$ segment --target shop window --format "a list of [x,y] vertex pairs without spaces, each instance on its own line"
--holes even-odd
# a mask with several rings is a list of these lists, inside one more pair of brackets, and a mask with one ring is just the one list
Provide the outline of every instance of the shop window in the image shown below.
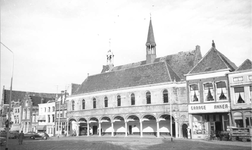
[[121,106],[121,96],[119,94],[117,97],[117,106]]
[[206,134],[207,129],[206,122],[203,121],[203,119],[202,115],[193,115],[193,128],[192,130],[193,134]]
[[82,108],[84,111],[85,107],[85,99],[83,99],[82,102]]
[[240,77],[234,77],[233,80],[234,82],[238,82],[243,81],[243,77],[242,76]]
[[96,106],[96,100],[97,99],[93,98],[93,107],[95,110]]
[[193,102],[199,102],[199,92],[198,85],[197,84],[193,84],[189,86],[190,94],[189,92],[190,96],[190,101]]
[[166,88],[163,92],[163,103],[168,103],[168,92]]
[[131,105],[135,105],[135,94],[133,92],[131,95]]
[[151,104],[151,93],[148,91],[146,94],[146,102],[147,104]]
[[104,99],[104,107],[108,107],[108,98],[106,96]]
[[244,127],[243,123],[242,114],[241,112],[235,112],[233,115],[236,126],[237,127]]
[[227,93],[226,82],[222,81],[218,82],[216,84],[217,89],[216,90],[216,95],[218,100],[227,100]]
[[244,87],[236,87],[234,88],[235,96],[235,102],[238,103],[245,103],[244,98],[245,97],[244,92]]
[[214,101],[214,97],[212,96],[214,96],[213,91],[213,84],[211,83],[206,83],[203,85],[204,89],[204,101],[208,101],[206,102],[210,101]]

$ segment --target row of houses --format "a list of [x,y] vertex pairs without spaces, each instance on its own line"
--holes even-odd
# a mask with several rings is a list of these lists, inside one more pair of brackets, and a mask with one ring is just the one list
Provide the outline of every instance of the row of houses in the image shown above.
[[[12,111],[14,124],[19,124],[19,129],[26,132],[31,131],[45,131],[51,135],[64,134],[70,135],[74,134],[78,136],[104,135],[115,136],[120,135],[125,136],[138,135],[142,137],[147,135],[183,137],[190,137],[194,139],[208,137],[211,132],[217,133],[228,130],[230,126],[233,126],[251,129],[252,123],[252,99],[252,62],[248,59],[238,67],[216,48],[214,41],[210,45],[210,49],[202,58],[200,47],[197,45],[194,50],[186,51],[162,57],[156,57],[156,45],[152,23],[150,19],[147,37],[146,48],[146,60],[141,61],[119,66],[114,66],[114,56],[111,50],[108,51],[107,58],[107,64],[103,66],[101,73],[88,76],[81,85],[72,84],[71,91],[57,94],[51,97],[39,95],[39,100],[35,100],[35,96],[28,92],[26,97],[19,100],[12,98],[14,103]],[[8,104],[7,97],[3,96],[4,105]],[[29,113],[31,117],[23,117]],[[15,107],[20,109],[16,111]]]

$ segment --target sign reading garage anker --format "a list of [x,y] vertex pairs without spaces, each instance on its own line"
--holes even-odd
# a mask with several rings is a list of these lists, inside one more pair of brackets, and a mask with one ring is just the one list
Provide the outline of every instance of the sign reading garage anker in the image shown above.
[[208,113],[223,112],[229,112],[230,110],[230,104],[228,103],[212,103],[210,104],[190,104],[188,107],[188,112],[191,113]]

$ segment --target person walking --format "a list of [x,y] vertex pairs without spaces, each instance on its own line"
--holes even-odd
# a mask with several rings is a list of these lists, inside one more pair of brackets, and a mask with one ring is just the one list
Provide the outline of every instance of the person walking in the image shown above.
[[22,130],[21,132],[18,136],[19,145],[22,145],[24,136],[24,134]]

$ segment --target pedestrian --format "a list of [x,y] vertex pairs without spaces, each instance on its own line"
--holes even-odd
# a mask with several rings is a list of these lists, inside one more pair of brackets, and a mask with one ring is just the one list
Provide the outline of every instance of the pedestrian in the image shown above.
[[22,130],[21,132],[18,136],[19,145],[21,145],[23,142],[24,134]]

